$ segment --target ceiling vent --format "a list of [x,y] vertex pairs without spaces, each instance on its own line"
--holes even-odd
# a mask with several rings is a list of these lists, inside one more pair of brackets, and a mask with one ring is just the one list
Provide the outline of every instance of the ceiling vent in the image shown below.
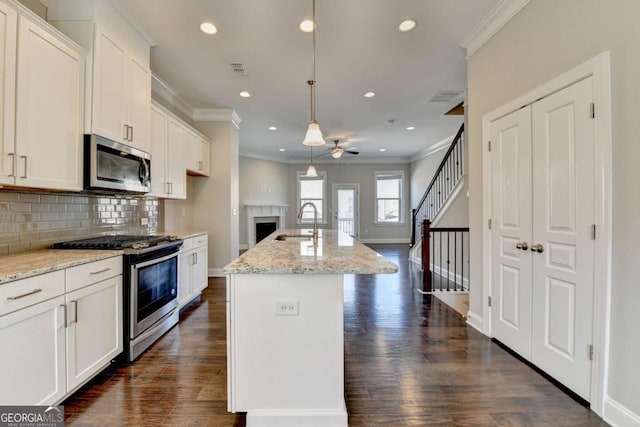
[[247,73],[244,64],[240,62],[232,62],[229,64],[234,74],[241,75],[246,75]]
[[440,103],[449,102],[459,97],[464,93],[463,91],[449,90],[438,90],[427,102],[434,103]]

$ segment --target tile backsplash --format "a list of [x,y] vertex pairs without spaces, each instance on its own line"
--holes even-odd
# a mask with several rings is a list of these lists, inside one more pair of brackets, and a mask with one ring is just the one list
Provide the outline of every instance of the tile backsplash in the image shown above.
[[[68,194],[41,192],[24,192],[5,190],[0,190],[0,255],[14,254],[34,250],[43,249],[55,242],[107,234],[152,234],[162,231],[164,202],[158,199],[133,196],[117,196],[89,195],[80,193]],[[142,225],[144,219],[149,223]]]

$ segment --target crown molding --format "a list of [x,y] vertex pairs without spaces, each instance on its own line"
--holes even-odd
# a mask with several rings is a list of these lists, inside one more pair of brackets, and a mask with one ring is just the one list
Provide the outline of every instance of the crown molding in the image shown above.
[[192,116],[194,121],[205,121],[222,122],[226,122],[231,121],[238,129],[242,119],[238,115],[233,109],[221,108],[199,108],[194,110]]
[[193,118],[194,108],[183,99],[165,82],[156,75],[152,73],[152,92],[158,95],[174,107],[190,118]]
[[501,0],[485,17],[482,21],[459,45],[467,50],[466,58],[468,59],[490,39],[494,35],[501,29],[519,12],[528,4],[530,0]]
[[456,135],[452,135],[438,142],[415,154],[410,157],[410,162],[414,162],[418,160],[429,156],[435,153],[448,148],[453,141]]
[[110,0],[110,2],[118,13],[122,16],[141,37],[148,43],[150,47],[156,46],[157,44],[153,38],[149,36],[149,35],[135,19],[131,15],[129,12],[122,4],[119,0]]

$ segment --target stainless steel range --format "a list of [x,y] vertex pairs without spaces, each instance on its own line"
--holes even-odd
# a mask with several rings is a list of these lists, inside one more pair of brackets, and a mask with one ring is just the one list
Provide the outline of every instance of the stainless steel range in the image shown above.
[[134,360],[160,337],[175,325],[179,319],[178,301],[179,251],[184,241],[172,236],[146,236],[117,235],[113,236],[103,236],[54,244],[53,249],[111,249],[124,250],[124,287],[124,357],[130,362]]

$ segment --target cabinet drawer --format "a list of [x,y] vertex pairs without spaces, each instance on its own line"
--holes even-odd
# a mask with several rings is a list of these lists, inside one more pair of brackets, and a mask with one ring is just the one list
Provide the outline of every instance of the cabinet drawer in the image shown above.
[[63,294],[65,291],[65,274],[64,270],[61,270],[12,282],[0,286],[0,316],[4,315]]
[[192,247],[194,248],[208,245],[208,235],[206,234],[202,234],[204,235],[199,235],[192,238]]
[[183,241],[183,245],[181,249],[183,253],[186,252],[190,251],[193,247],[193,238],[185,238]]
[[66,270],[66,292],[70,292],[115,276],[122,274],[122,256],[117,256],[107,259],[89,263],[70,268]]

